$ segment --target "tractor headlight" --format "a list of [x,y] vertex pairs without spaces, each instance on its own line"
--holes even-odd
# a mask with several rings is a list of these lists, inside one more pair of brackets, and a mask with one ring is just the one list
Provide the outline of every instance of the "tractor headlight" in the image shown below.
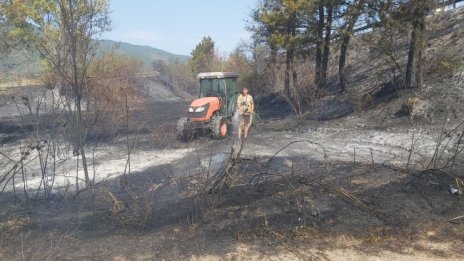
[[197,112],[202,112],[206,109],[204,108],[206,107],[203,106],[195,108],[195,112],[196,112],[199,113]]
[[192,112],[190,113],[194,112],[194,108],[190,107],[189,110],[189,112]]

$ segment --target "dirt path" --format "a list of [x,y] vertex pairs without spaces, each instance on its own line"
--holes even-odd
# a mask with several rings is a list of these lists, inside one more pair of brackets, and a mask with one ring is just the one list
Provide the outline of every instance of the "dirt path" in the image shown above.
[[[402,168],[419,169],[425,168],[424,164],[431,160],[436,146],[437,134],[424,134],[419,130],[402,131],[398,130],[348,129],[335,125],[323,127],[302,133],[294,131],[259,131],[263,126],[258,125],[253,128],[249,139],[244,145],[242,156],[249,158],[257,157],[268,158],[275,156],[291,158],[296,157],[325,162],[345,162],[372,163],[390,165]],[[159,149],[135,149],[131,156],[131,172],[142,172],[148,169],[165,164],[172,165],[175,176],[190,175],[203,169],[208,169],[213,173],[220,168],[229,157],[233,146],[237,152],[240,144],[232,137],[221,141],[213,140],[208,137],[201,137],[189,143],[179,143],[172,134],[161,142],[177,145]],[[118,149],[125,144],[118,144],[110,145],[100,145],[92,154],[94,165],[92,167],[96,174],[95,182],[117,177],[123,173],[127,163],[125,150]],[[70,182],[75,172],[76,158],[71,157],[59,166],[58,173],[63,173],[61,178],[56,179],[56,186],[63,186]],[[4,146],[3,151],[14,156],[15,146]],[[27,181],[30,186],[40,183],[40,177],[32,177]],[[141,138],[140,143],[145,145],[151,142],[151,135],[146,135]],[[29,172],[40,172],[38,164],[30,164]],[[15,184],[19,189],[24,185],[19,181]],[[83,173],[79,170],[79,177],[83,178]],[[173,128],[173,122],[168,127]],[[165,118],[171,120],[166,114]]]
[[300,156],[322,161],[336,161],[351,162],[391,164],[400,167],[405,167],[408,162],[413,165],[417,164],[421,165],[432,157],[434,151],[436,146],[437,135],[433,134],[425,134],[418,130],[411,130],[407,131],[395,130],[382,131],[373,129],[349,129],[335,126],[331,126],[309,131],[305,133],[289,132],[258,132],[257,129],[250,139],[245,151],[245,155],[271,156],[278,152],[278,156]]

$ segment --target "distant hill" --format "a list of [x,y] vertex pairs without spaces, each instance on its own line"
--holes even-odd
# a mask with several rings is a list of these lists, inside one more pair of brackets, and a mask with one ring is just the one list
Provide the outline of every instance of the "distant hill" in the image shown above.
[[122,42],[118,42],[110,40],[101,40],[99,46],[98,50],[99,54],[107,52],[113,49],[117,50],[120,53],[130,56],[136,57],[143,60],[146,66],[150,66],[154,60],[164,60],[162,61],[177,60],[183,62],[188,60],[189,56],[183,55],[178,55],[170,53],[166,51],[148,46],[135,45],[133,44]]
[[[175,60],[183,62],[188,60],[189,56],[172,54],[163,50],[147,46],[136,45],[123,42],[118,42],[110,40],[100,40],[97,52],[98,55],[114,50],[123,54],[141,59],[148,68],[154,60],[161,60],[166,61]],[[41,67],[40,64],[39,54],[31,51],[20,50],[13,52],[0,60],[0,82],[2,78],[31,77],[35,75],[39,72]]]

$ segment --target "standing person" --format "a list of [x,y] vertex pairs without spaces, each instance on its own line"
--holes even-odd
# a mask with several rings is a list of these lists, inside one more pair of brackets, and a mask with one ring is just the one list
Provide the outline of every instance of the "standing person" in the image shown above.
[[243,138],[246,139],[248,135],[248,131],[251,125],[254,112],[254,106],[253,97],[247,93],[249,92],[249,91],[247,87],[242,87],[241,92],[237,99],[236,109],[239,115],[239,123],[238,136],[239,140],[242,136],[242,132],[243,134]]

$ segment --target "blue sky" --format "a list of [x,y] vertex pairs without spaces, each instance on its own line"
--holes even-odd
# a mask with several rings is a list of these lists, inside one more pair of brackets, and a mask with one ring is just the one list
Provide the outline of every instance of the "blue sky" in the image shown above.
[[112,11],[112,31],[104,34],[101,38],[141,45],[147,45],[177,54],[189,55],[204,36],[209,35],[215,41],[217,50],[222,54],[231,52],[241,40],[247,41],[251,35],[244,28],[249,17],[250,10],[256,5],[256,0],[131,0],[110,0],[110,7]]

